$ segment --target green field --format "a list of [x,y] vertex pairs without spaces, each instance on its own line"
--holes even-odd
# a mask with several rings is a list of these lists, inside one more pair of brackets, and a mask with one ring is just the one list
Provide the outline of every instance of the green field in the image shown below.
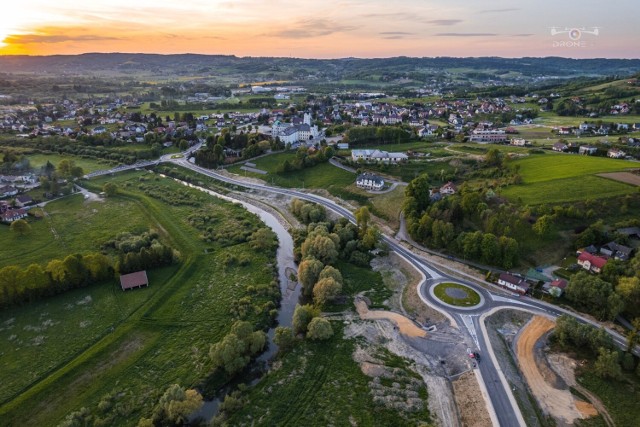
[[[99,283],[20,307],[5,310],[0,317],[0,338],[4,344],[0,352],[1,371],[0,418],[8,425],[56,425],[68,414],[85,406],[93,413],[95,421],[104,425],[136,425],[139,418],[147,414],[169,384],[178,383],[187,387],[194,387],[210,374],[209,345],[219,340],[228,330],[236,315],[255,324],[265,324],[274,291],[256,293],[255,288],[272,289],[273,255],[267,251],[256,252],[246,243],[233,243],[232,235],[261,227],[259,220],[239,206],[213,198],[169,180],[157,177],[137,171],[84,184],[98,190],[108,179],[117,182],[121,189],[120,195],[86,205],[75,197],[56,202],[53,220],[64,219],[76,225],[78,237],[70,238],[68,246],[70,253],[95,248],[103,238],[113,238],[117,233],[143,224],[158,231],[162,240],[181,252],[181,263],[150,272],[150,288],[123,293],[116,281]],[[201,238],[202,232],[189,217],[195,212],[208,216],[214,229],[226,237],[207,242]],[[42,262],[48,257],[64,255],[60,250],[40,253],[32,259]],[[84,223],[73,217],[88,213],[96,217]],[[243,309],[239,302],[242,297],[250,297],[248,309]],[[30,235],[34,248],[41,234]],[[84,247],[79,240],[83,234],[87,242]],[[211,379],[219,386],[224,378]],[[230,256],[243,262],[227,262]],[[110,404],[97,406],[102,401]]]
[[355,174],[349,172],[332,165],[328,162],[319,164],[312,167],[283,174],[276,173],[278,166],[282,164],[285,160],[292,160],[295,156],[295,152],[286,152],[268,155],[250,162],[256,164],[255,168],[268,172],[266,175],[244,171],[240,169],[243,163],[233,166],[228,169],[230,172],[245,176],[249,176],[265,180],[269,184],[290,188],[320,189],[324,189],[335,195],[347,199],[357,197],[357,193],[352,193],[355,189]]
[[0,240],[7,244],[0,245],[0,257],[3,265],[13,265],[26,266],[32,263],[44,263],[53,258],[60,258],[73,253],[82,253],[98,251],[101,244],[121,231],[138,232],[148,230],[148,219],[137,204],[125,199],[96,201],[85,201],[81,195],[76,194],[51,202],[43,208],[47,215],[40,219],[29,217],[32,230],[28,235],[19,236],[9,230],[8,225],[0,224]]
[[543,155],[534,155],[515,161],[511,164],[519,166],[519,173],[523,180],[523,184],[510,186],[502,189],[500,195],[515,200],[520,199],[523,204],[557,203],[617,196],[638,191],[637,187],[596,176],[595,174],[607,172],[622,171],[633,168],[636,164],[627,161],[596,157],[562,154],[547,154]]
[[28,156],[32,168],[37,169],[43,166],[49,161],[55,166],[57,167],[60,162],[65,159],[72,160],[74,161],[76,165],[82,167],[85,173],[108,168],[108,166],[115,164],[109,161],[84,158],[75,156],[70,156],[55,154],[32,154]]

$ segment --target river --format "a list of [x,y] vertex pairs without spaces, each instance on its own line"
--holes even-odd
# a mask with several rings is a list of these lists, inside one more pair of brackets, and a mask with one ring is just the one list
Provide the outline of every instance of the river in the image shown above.
[[[277,326],[291,326],[293,313],[300,297],[301,287],[296,282],[289,279],[289,274],[297,271],[293,253],[294,244],[291,236],[279,220],[271,213],[247,202],[223,195],[212,190],[197,186],[174,178],[170,178],[184,185],[204,192],[212,196],[235,203],[239,203],[250,212],[256,214],[261,220],[266,225],[278,236],[277,263],[278,275],[281,293],[281,301],[277,318]],[[191,418],[203,418],[208,422],[217,414],[219,405],[224,396],[219,396],[212,400],[205,401],[203,405]],[[277,352],[277,346],[273,341],[275,327],[268,329],[268,348],[253,363],[259,365],[267,363],[273,359]]]

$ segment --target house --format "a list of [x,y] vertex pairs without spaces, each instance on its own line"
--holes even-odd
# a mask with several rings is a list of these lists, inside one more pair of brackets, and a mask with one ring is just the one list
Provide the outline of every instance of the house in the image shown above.
[[607,259],[596,255],[593,255],[587,252],[582,252],[577,259],[577,263],[584,269],[591,272],[596,273],[600,273],[608,261]]
[[361,188],[368,190],[373,190],[377,191],[381,190],[384,186],[384,180],[380,177],[376,175],[370,174],[365,173],[358,176],[356,180],[356,187]]
[[27,211],[23,209],[13,209],[11,210],[7,210],[1,214],[0,213],[0,218],[1,222],[8,223],[10,223],[17,220],[22,219],[27,217]]
[[523,138],[512,138],[510,141],[510,145],[517,146],[526,146],[531,144],[526,140]]
[[26,195],[21,195],[16,197],[15,202],[16,206],[20,207],[24,207],[29,204],[33,203],[33,199],[30,196]]
[[120,281],[122,290],[125,291],[129,289],[138,288],[143,286],[148,287],[148,280],[147,275],[145,270],[123,275],[120,276]]
[[608,257],[612,257],[617,260],[626,261],[630,259],[633,249],[624,245],[619,244],[615,242],[610,242],[600,248],[600,254],[604,255]]
[[375,162],[392,163],[397,163],[405,161],[409,158],[405,153],[390,153],[385,151],[377,150],[373,150],[363,149],[361,150],[352,150],[352,160],[357,161],[362,160],[366,162],[375,161]]
[[624,228],[620,228],[616,230],[616,233],[626,236],[631,238],[640,239],[640,227],[628,227]]
[[0,198],[10,197],[14,196],[18,194],[18,189],[12,186],[3,186],[5,187],[0,187]]
[[453,183],[449,181],[449,182],[445,184],[440,188],[439,192],[444,195],[452,195],[456,193],[457,191],[457,187]]
[[521,294],[526,294],[529,289],[529,285],[524,278],[507,273],[501,273],[498,280],[498,284]]
[[607,155],[608,157],[616,159],[624,159],[626,155],[626,153],[621,150],[616,148],[613,148],[608,150]]
[[555,297],[561,296],[568,284],[567,280],[561,279],[556,279],[552,281],[546,283],[542,286],[543,291]]
[[593,155],[597,153],[597,147],[588,145],[584,145],[579,147],[579,154],[586,155]]
[[557,142],[553,144],[552,150],[555,151],[562,152],[566,152],[569,148],[567,144],[562,142]]

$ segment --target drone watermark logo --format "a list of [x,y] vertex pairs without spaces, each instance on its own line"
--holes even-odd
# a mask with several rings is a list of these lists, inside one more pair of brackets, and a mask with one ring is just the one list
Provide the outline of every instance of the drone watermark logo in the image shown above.
[[556,37],[556,40],[551,41],[554,48],[581,48],[588,47],[589,45],[584,36],[590,37],[591,36],[596,37],[600,35],[600,28],[598,27],[551,27],[550,32],[551,36]]

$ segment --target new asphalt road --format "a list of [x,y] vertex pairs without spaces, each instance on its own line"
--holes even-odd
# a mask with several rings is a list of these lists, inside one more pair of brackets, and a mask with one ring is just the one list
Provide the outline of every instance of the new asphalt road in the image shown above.
[[[404,258],[425,276],[425,280],[420,284],[419,291],[422,299],[429,305],[447,314],[467,335],[469,348],[479,352],[482,358],[477,365],[478,372],[489,398],[488,404],[494,423],[504,427],[525,426],[522,416],[510,388],[495,359],[483,325],[483,316],[500,309],[515,309],[528,311],[554,318],[564,314],[569,314],[584,322],[600,327],[600,325],[585,318],[552,305],[526,297],[515,297],[499,289],[489,290],[474,283],[447,275],[418,255],[404,247],[394,237],[383,235],[382,238],[389,248]],[[187,160],[190,154],[199,148],[199,144],[191,148],[180,157],[173,155],[163,156],[159,162],[149,162],[149,165],[135,165],[131,167],[142,167],[163,162],[176,164],[217,180],[242,187],[294,197],[321,205],[355,223],[355,218],[351,211],[329,199],[298,190],[274,187],[237,180],[208,169],[197,166]],[[452,306],[444,303],[433,294],[433,286],[443,281],[451,281],[464,284],[472,288],[481,295],[482,301],[478,305],[468,308]],[[620,348],[626,345],[626,339],[613,331],[608,330]],[[118,172],[131,168],[118,168],[110,171],[100,171],[92,176]]]

